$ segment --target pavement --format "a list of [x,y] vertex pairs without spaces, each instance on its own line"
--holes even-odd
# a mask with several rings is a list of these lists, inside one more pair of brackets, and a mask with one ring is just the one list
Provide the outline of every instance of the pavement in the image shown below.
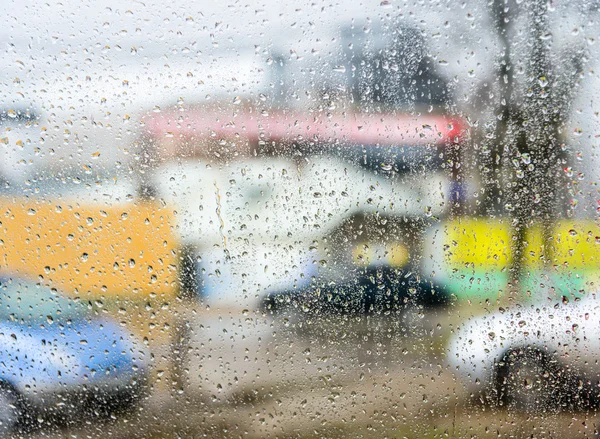
[[503,409],[469,403],[470,399],[445,362],[445,343],[457,313],[451,312],[421,315],[407,327],[397,319],[388,317],[325,317],[305,316],[299,319],[277,318],[245,310],[198,311],[179,313],[178,331],[169,345],[174,368],[160,373],[148,396],[133,410],[107,416],[76,420],[67,426],[40,420],[38,427],[15,437],[52,438],[240,438],[384,438],[487,438],[587,438],[596,437],[598,416],[590,412],[535,414],[513,413]]

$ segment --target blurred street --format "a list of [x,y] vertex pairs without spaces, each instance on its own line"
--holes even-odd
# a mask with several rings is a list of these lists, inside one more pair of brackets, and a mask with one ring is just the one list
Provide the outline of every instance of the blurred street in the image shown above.
[[[517,413],[481,404],[468,405],[468,395],[445,364],[444,341],[461,311],[465,316],[468,308],[424,316],[422,322],[413,322],[411,334],[384,318],[327,319],[304,323],[301,329],[273,323],[270,330],[277,334],[276,355],[257,356],[255,369],[260,371],[240,389],[229,393],[212,388],[203,393],[192,377],[194,370],[183,370],[183,380],[175,379],[169,383],[166,375],[135,411],[117,414],[107,418],[92,418],[67,425],[58,423],[42,424],[20,436],[38,438],[88,437],[137,438],[305,438],[314,437],[345,438],[406,437],[410,438],[467,437],[521,438],[528,437],[545,438],[593,438],[599,418],[595,413]],[[249,347],[247,354],[251,356],[257,352]],[[235,367],[223,361],[222,368]],[[193,327],[203,320],[198,316],[198,322],[190,322]]]

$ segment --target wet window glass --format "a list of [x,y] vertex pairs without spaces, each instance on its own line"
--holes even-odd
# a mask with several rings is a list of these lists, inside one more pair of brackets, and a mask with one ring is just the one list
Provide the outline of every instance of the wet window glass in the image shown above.
[[83,304],[71,300],[55,290],[27,280],[6,278],[0,280],[0,294],[2,298],[2,306],[0,313],[3,319],[18,320],[26,320],[47,319],[49,323],[53,323],[55,317],[66,318],[70,318],[86,313],[87,307]]
[[600,204],[598,43],[600,4],[595,0],[374,0],[332,3],[298,0],[239,2],[90,1],[9,2],[4,12],[0,81],[0,437],[71,437],[160,438],[201,437],[368,437],[597,437],[600,404],[599,327]]

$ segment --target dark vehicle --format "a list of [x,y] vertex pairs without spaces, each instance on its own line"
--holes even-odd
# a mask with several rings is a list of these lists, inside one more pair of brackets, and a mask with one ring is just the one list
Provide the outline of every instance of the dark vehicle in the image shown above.
[[299,289],[276,292],[267,296],[264,304],[267,311],[278,312],[292,308],[302,308],[311,312],[343,314],[381,314],[385,315],[402,312],[415,307],[432,308],[448,304],[451,299],[451,293],[444,287],[411,274],[407,276],[401,271],[396,268],[388,266],[374,266],[351,273],[335,281],[315,280],[309,285]]

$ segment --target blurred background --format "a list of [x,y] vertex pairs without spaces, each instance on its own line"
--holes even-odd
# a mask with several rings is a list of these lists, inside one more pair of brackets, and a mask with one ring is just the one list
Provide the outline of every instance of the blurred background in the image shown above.
[[7,2],[3,18],[0,87],[0,433],[8,437],[116,437],[120,438],[241,437],[597,437],[600,402],[600,303],[596,302],[600,270],[600,159],[598,155],[600,80],[596,74],[600,5],[596,0],[557,2],[543,0],[377,1],[330,3],[293,1],[225,2]]

